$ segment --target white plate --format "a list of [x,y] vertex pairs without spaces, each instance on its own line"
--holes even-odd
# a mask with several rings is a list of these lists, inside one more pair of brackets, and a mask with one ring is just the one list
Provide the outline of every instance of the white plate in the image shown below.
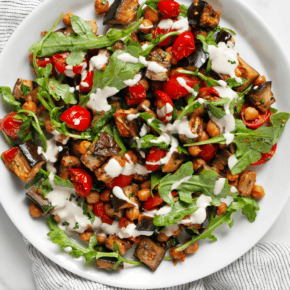
[[[255,222],[251,224],[246,220],[237,216],[234,226],[230,231],[226,225],[219,230],[217,243],[201,242],[199,251],[193,256],[186,259],[185,263],[180,263],[174,267],[171,262],[164,261],[155,273],[141,267],[114,272],[97,271],[93,265],[87,265],[80,259],[76,260],[72,258],[49,240],[47,236],[48,228],[43,220],[33,220],[28,213],[28,206],[25,197],[25,191],[17,178],[13,176],[1,164],[1,185],[0,196],[2,205],[14,224],[25,237],[40,251],[54,262],[68,270],[82,277],[98,282],[118,287],[147,289],[174,286],[196,280],[211,274],[225,267],[237,259],[257,243],[273,224],[282,210],[289,196],[289,165],[285,161],[290,160],[290,153],[287,142],[290,131],[289,124],[279,141],[277,154],[267,165],[259,168],[257,183],[263,185],[266,191],[266,196],[260,203],[261,209]],[[290,111],[290,104],[288,96],[290,89],[289,77],[290,73],[288,60],[275,35],[258,15],[247,7],[242,1],[210,0],[210,4],[217,10],[221,11],[222,17],[221,26],[231,28],[237,32],[236,41],[236,49],[245,60],[262,74],[266,75],[267,79],[273,81],[273,89],[277,102],[277,108],[286,111]],[[40,31],[49,29],[61,12],[71,12],[80,15],[86,20],[95,19],[93,0],[72,0],[68,1],[50,0],[43,3],[28,16],[13,34],[0,56],[0,85],[13,87],[17,77],[32,79],[32,75],[27,56],[29,46],[34,42],[40,39]],[[0,142],[0,152],[5,151],[8,147],[1,137]],[[190,0],[177,1],[183,4],[190,5]],[[6,113],[1,105],[0,112],[2,118]],[[98,19],[98,26],[102,27],[100,18]]]

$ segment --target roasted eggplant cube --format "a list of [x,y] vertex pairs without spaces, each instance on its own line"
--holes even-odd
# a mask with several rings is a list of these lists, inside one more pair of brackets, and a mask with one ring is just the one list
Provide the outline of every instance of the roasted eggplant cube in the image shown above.
[[226,42],[231,41],[232,37],[232,36],[228,31],[222,30],[217,34],[216,40],[215,40],[217,44],[221,42],[228,43]]
[[114,24],[127,25],[135,21],[136,19],[137,11],[139,7],[139,5],[138,0],[115,0],[110,7],[104,18],[103,23],[105,25],[110,24]]
[[194,0],[192,4],[190,6],[188,10],[188,20],[190,25],[192,25],[206,29],[212,30],[218,26],[220,19],[220,12],[216,11],[214,11],[210,5],[205,1],[201,0]]
[[224,149],[220,151],[215,155],[215,156],[212,162],[212,167],[215,167],[219,169],[220,170],[224,170],[228,163],[228,160],[231,155],[232,155],[228,150]]
[[115,235],[111,237],[106,239],[105,244],[106,248],[108,248],[110,250],[114,251],[114,244],[115,242],[118,246],[120,255],[122,256],[126,254],[126,253],[131,247],[132,246],[129,241],[123,240],[119,238]]
[[33,187],[26,193],[27,197],[31,200],[39,207],[40,207],[43,212],[46,212],[47,208],[47,207],[51,206],[50,202],[45,198],[44,197],[40,192],[39,194],[40,189],[37,190],[36,187]]
[[22,86],[26,86],[31,92],[33,89],[33,81],[29,80],[25,80],[20,78],[16,81],[13,91],[13,95],[17,101],[18,100],[25,99],[25,96],[21,89]]
[[137,246],[136,250],[134,254],[136,258],[137,258],[154,272],[158,267],[162,261],[165,255],[165,250],[163,247],[159,246],[155,243],[149,238],[148,237],[144,237]]
[[243,196],[249,196],[251,193],[255,184],[256,178],[256,172],[244,171],[240,176],[238,186],[237,188],[240,195]]
[[136,230],[141,231],[154,231],[155,227],[155,225],[153,223],[153,218],[145,215],[139,215],[138,222],[136,229]]
[[[96,264],[99,269],[112,270],[114,265],[117,261],[117,259],[107,257],[103,257],[101,258],[96,260]],[[122,262],[121,264],[117,266],[116,270],[120,270],[124,269],[124,266]]]
[[121,109],[116,111],[114,114],[115,121],[119,132],[122,137],[133,137],[137,136],[138,132],[138,130],[137,125],[135,120],[129,121],[127,117],[128,117],[129,114],[134,114],[138,113],[138,111],[132,108],[128,110],[123,110]]
[[183,153],[179,153],[177,149],[176,150],[171,156],[169,161],[163,166],[162,171],[162,172],[167,173],[176,171],[181,165],[184,162],[185,158],[185,154]]
[[34,141],[30,140],[27,141],[19,145],[19,148],[22,154],[25,156],[30,167],[33,167],[40,162],[45,161],[45,159],[43,155],[38,153],[38,147]]
[[98,140],[94,145],[93,150],[94,155],[97,156],[101,156],[110,157],[118,154],[121,150],[121,149],[112,136],[106,132],[102,132]]
[[262,113],[266,113],[269,109],[274,102],[275,104],[275,100],[272,90],[271,92],[272,82],[266,82],[258,86],[253,86],[246,96],[246,100],[247,100],[249,104],[256,108]]

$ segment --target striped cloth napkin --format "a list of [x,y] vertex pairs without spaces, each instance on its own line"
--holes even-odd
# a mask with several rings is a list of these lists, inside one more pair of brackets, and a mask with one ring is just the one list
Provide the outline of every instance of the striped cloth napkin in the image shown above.
[[[264,243],[257,245],[246,254],[235,262],[227,267],[203,279],[190,283],[170,288],[166,288],[166,290],[256,290],[290,290],[290,246],[273,243]],[[53,289],[70,290],[100,290],[115,290],[116,288],[89,281],[71,273],[60,267],[44,256],[27,241],[25,239],[29,255],[32,261],[32,269],[36,282],[38,290],[49,290]],[[43,0],[0,0],[0,53],[12,33],[22,21],[34,8],[40,4]]]

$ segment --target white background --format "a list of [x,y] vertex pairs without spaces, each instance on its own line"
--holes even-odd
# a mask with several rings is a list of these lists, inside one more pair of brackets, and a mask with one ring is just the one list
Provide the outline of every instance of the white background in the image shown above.
[[[34,280],[31,270],[31,265],[22,236],[12,223],[0,204],[0,290],[36,290],[36,286]],[[253,9],[258,12],[273,30],[280,40],[286,51],[290,51],[290,19],[289,15],[290,3],[288,0],[242,0],[246,3]],[[262,242],[269,242],[290,243],[290,230],[289,226],[290,222],[290,200],[289,200],[279,218],[275,224],[261,241]],[[5,194],[5,189],[1,188],[2,194]]]

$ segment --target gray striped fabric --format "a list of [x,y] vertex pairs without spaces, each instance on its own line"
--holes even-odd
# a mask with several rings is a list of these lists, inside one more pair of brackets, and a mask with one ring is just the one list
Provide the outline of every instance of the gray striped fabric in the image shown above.
[[[167,290],[256,290],[286,290],[290,289],[290,246],[270,243],[264,243],[256,246],[245,255],[235,262],[222,270],[204,279],[187,284],[171,288],[167,288]],[[29,243],[26,241],[28,252],[32,260],[32,270],[39,290],[50,290],[54,289],[71,290],[75,289],[84,290],[100,289],[105,290],[109,289],[115,290],[115,288],[89,281],[79,277],[63,269],[45,257]],[[0,52],[14,30],[21,22],[34,8],[40,4],[43,0],[0,0]]]

